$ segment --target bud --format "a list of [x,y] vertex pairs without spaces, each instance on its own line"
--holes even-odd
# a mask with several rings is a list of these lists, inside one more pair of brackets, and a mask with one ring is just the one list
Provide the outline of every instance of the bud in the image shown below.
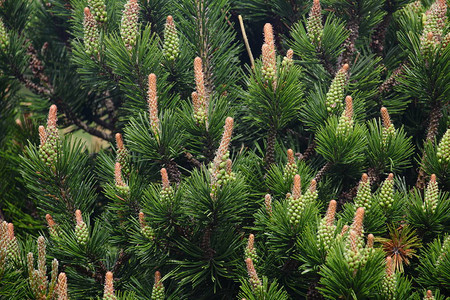
[[371,207],[371,192],[370,181],[368,175],[364,172],[358,186],[357,193],[355,200],[354,200],[356,209],[357,208],[362,207],[366,210],[369,210]]
[[346,107],[339,120],[337,128],[337,135],[345,136],[350,132],[353,127],[353,107],[352,98],[351,96],[347,96],[345,100],[346,102]]
[[308,189],[302,197],[302,201],[304,204],[305,205],[312,203],[317,199],[318,195],[318,191],[316,190],[317,184],[316,180],[313,179],[310,184],[309,188]]
[[373,249],[374,241],[374,236],[373,234],[369,234],[367,240],[367,241],[366,247],[369,249]]
[[95,19],[98,23],[105,23],[107,20],[107,15],[105,1],[103,0],[88,0],[88,4],[91,9]]
[[75,235],[78,243],[83,246],[87,244],[89,233],[88,235],[88,230],[87,226],[83,220],[80,210],[76,210],[75,214],[76,220]]
[[351,229],[350,232],[347,242],[347,248],[345,253],[345,257],[347,261],[349,267],[351,271],[355,274],[357,270],[361,263],[361,258],[362,256],[360,252],[360,245],[359,236],[357,232],[353,229]]
[[55,288],[56,286],[58,274],[58,270],[59,264],[57,259],[56,258],[52,260],[51,278],[50,283],[48,289],[48,297],[52,298],[51,299],[55,298],[56,292]]
[[335,77],[332,82],[326,96],[326,102],[327,112],[332,113],[338,111],[342,106],[342,100],[344,97],[344,90],[346,85],[349,66],[348,64],[344,64],[341,69],[337,72]]
[[346,234],[350,227],[348,225],[344,225],[341,231],[341,234],[339,235],[344,236]]
[[174,196],[174,192],[170,184],[167,171],[165,168],[162,168],[161,170],[162,184],[162,188],[160,194],[160,200],[164,203],[169,203],[173,202]]
[[5,50],[9,45],[9,36],[7,32],[4,24],[2,19],[0,17],[0,49]]
[[40,139],[41,143],[39,147],[39,155],[42,161],[49,167],[55,168],[55,164],[57,160],[57,153],[59,145],[59,135],[58,130],[56,126],[57,120],[57,109],[56,105],[51,105],[49,111],[46,130],[44,131],[42,126],[39,127],[39,131]]
[[298,171],[297,165],[295,162],[294,153],[292,149],[288,149],[287,152],[288,161],[285,167],[284,171],[284,175],[283,177],[285,181],[292,181],[293,178]]
[[65,273],[63,272],[61,272],[58,277],[57,292],[58,298],[56,299],[61,300],[68,300],[67,283],[67,278]]
[[161,281],[161,275],[159,271],[156,271],[155,274],[155,279],[154,286],[153,286],[151,299],[154,300],[164,300],[165,298],[165,290],[163,285]]
[[283,59],[282,65],[285,67],[290,67],[293,63],[293,55],[294,53],[292,49],[288,49],[288,50],[285,57]]
[[117,300],[117,299],[114,293],[113,278],[113,273],[109,271],[108,271],[105,276],[104,292],[103,299],[104,300]]
[[317,237],[318,241],[318,247],[321,247],[322,245],[327,252],[331,247],[333,241],[336,228],[334,224],[337,203],[335,200],[331,200],[328,207],[327,212],[325,216],[321,221],[318,228],[318,233]]
[[196,94],[193,93],[192,95],[194,107],[194,117],[198,124],[205,124],[207,128],[209,105],[209,98],[206,91],[204,80],[204,75],[203,71],[202,60],[199,56],[194,59],[194,74],[196,86]]
[[394,263],[391,257],[389,255],[386,259],[386,266],[385,275],[382,283],[384,295],[387,299],[391,300],[395,299],[396,283],[396,278],[394,268]]
[[321,11],[320,1],[318,0],[314,0],[309,15],[306,26],[308,36],[312,44],[313,44],[317,47],[320,47],[323,33],[323,29]]
[[115,165],[115,174],[114,172],[115,178],[115,186],[117,190],[120,194],[121,196],[128,197],[130,193],[130,189],[128,185],[123,181],[122,175],[122,171],[121,164],[118,162],[116,162]]
[[5,263],[8,253],[8,246],[9,242],[8,231],[7,221],[2,221],[4,222],[0,222],[0,273],[3,271]]
[[266,194],[265,197],[265,204],[266,210],[269,215],[272,215],[272,200],[270,194]]
[[168,16],[166,20],[165,28],[164,32],[164,36],[163,53],[167,60],[170,61],[174,61],[178,56],[180,51],[179,46],[179,40],[177,32],[174,21],[172,16]]
[[6,247],[7,251],[7,257],[12,260],[15,260],[19,258],[19,254],[20,254],[18,242],[15,236],[14,231],[14,227],[13,223],[7,223],[7,225],[8,243]]
[[38,271],[42,274],[46,274],[46,247],[45,240],[43,236],[39,236],[37,240],[38,250]]
[[296,174],[294,177],[293,183],[292,194],[292,198],[295,199],[299,199],[301,196],[301,179],[300,175]]
[[220,144],[215,157],[210,168],[211,180],[212,193],[215,194],[217,188],[223,184],[223,176],[226,171],[226,167],[227,161],[229,157],[229,152],[228,150],[233,130],[234,119],[228,116],[225,122],[224,130]]
[[382,208],[387,209],[391,208],[394,201],[394,183],[393,178],[394,176],[391,172],[383,183],[381,187],[380,196],[380,201],[379,203]]
[[147,238],[151,240],[152,240],[155,238],[155,234],[153,229],[148,225],[146,224],[145,220],[145,216],[143,212],[140,212],[139,215],[139,219],[141,230],[142,235]]
[[258,277],[258,276],[254,267],[253,262],[251,258],[248,258],[244,261],[246,261],[247,270],[249,278],[250,283],[254,291],[258,290],[258,289],[262,288],[262,283]]
[[125,45],[130,52],[135,45],[137,40],[138,30],[138,23],[139,13],[140,7],[136,0],[128,0],[124,7],[121,23],[120,30],[120,34]]
[[449,164],[450,162],[450,129],[447,129],[439,144],[438,145],[437,150],[437,154],[438,160],[440,164]]
[[303,197],[301,195],[301,179],[300,177],[297,173],[294,177],[293,182],[292,194],[289,198],[289,206],[288,213],[290,220],[291,224],[295,226],[296,225],[300,222],[300,217],[307,204]]
[[421,48],[423,55],[432,54],[435,48],[441,41],[447,18],[446,15],[447,9],[447,5],[445,0],[436,0],[431,6],[429,10],[425,13],[424,18],[423,30],[421,38]]
[[116,162],[120,163],[122,171],[122,175],[123,175],[127,178],[129,177],[131,170],[129,152],[127,148],[125,148],[122,135],[120,133],[116,133],[115,137],[116,139],[117,150],[116,155]]
[[436,181],[436,175],[432,174],[426,190],[425,193],[423,209],[426,211],[428,210],[434,213],[436,209],[438,203],[439,195],[439,190],[438,185]]
[[264,43],[262,47],[262,55],[263,67],[262,72],[265,80],[269,81],[270,80],[274,81],[274,87],[275,89],[276,69],[276,55],[274,39],[273,28],[269,22],[264,25]]
[[389,114],[386,108],[382,106],[381,110],[381,114],[383,122],[383,129],[382,133],[383,139],[382,144],[386,147],[388,140],[395,136],[396,132],[394,125],[391,122]]
[[54,238],[58,236],[57,227],[57,226],[52,217],[50,214],[46,214],[46,219],[49,230],[50,236]]
[[149,112],[150,125],[154,135],[159,138],[160,132],[159,122],[160,123],[158,116],[158,102],[156,80],[156,75],[152,73],[148,77],[148,100],[147,100]]
[[99,53],[99,32],[96,21],[90,11],[88,7],[85,7],[84,12],[84,20],[83,24],[84,32],[84,44],[86,53],[91,56],[97,56]]
[[266,23],[264,26],[263,30],[264,38],[264,43],[268,45],[270,48],[274,48],[274,37],[273,28],[271,24],[270,23]]
[[353,223],[351,226],[351,230],[355,231],[358,237],[362,237],[363,231],[363,223],[364,215],[365,211],[363,207],[359,207],[356,211]]
[[433,295],[431,290],[427,290],[426,295],[423,299],[426,300],[435,300],[435,299]]
[[254,235],[252,234],[250,234],[248,239],[248,243],[246,248],[245,249],[245,258],[251,258],[253,263],[256,264],[258,264],[258,257],[256,249],[254,247]]
[[262,60],[263,64],[261,72],[262,72],[263,78],[267,81],[275,81],[276,75],[276,54],[273,50],[272,52],[270,46],[266,44],[263,44],[262,49]]
[[445,238],[440,251],[440,254],[436,261],[436,266],[439,266],[444,258],[449,255],[450,251],[450,235],[447,235]]

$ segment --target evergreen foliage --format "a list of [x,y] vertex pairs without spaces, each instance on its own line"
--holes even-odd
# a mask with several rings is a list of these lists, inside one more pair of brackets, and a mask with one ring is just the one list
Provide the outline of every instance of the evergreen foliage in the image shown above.
[[102,299],[106,300],[137,299],[445,299],[450,293],[450,170],[450,48],[449,11],[445,0],[428,1],[258,0],[0,0],[0,299]]

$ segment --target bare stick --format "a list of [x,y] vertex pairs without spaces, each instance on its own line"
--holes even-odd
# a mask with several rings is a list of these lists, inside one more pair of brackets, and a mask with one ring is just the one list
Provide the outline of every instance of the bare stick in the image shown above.
[[246,48],[247,51],[250,59],[252,69],[256,68],[255,67],[254,60],[251,50],[246,33],[243,22],[242,16],[240,15],[238,15],[239,22],[242,33],[242,34]]

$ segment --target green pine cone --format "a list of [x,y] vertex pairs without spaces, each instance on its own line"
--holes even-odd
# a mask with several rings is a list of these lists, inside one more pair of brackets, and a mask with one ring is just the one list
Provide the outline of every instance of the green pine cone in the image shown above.
[[340,110],[343,106],[344,94],[344,90],[346,85],[348,65],[344,65],[344,67],[339,70],[336,75],[331,84],[326,96],[326,105],[328,113],[333,113]]
[[136,43],[138,33],[138,29],[139,23],[138,25],[139,11],[139,6],[136,0],[129,0],[125,5],[122,17],[120,30],[120,34],[125,45],[128,50],[131,51],[133,47]]
[[306,205],[304,201],[303,202],[303,197],[298,198],[300,199],[295,199],[291,196],[289,199],[289,205],[288,214],[290,219],[290,223],[295,226],[299,223],[301,214],[305,208]]
[[156,284],[153,286],[151,298],[153,300],[164,300],[165,298],[165,290],[163,285],[161,284]]
[[359,184],[356,197],[354,201],[356,209],[357,208],[362,207],[366,210],[369,210],[371,207],[371,191],[370,182],[368,178],[368,176],[366,181],[361,180]]
[[437,148],[437,156],[439,160],[439,163],[447,164],[450,163],[450,129],[447,129],[447,130],[441,140]]
[[155,238],[155,234],[153,229],[150,227],[151,226],[145,225],[141,230],[142,235],[147,238],[151,240],[153,240]]
[[385,209],[390,208],[391,208],[394,200],[394,182],[392,178],[388,177],[383,183],[381,187],[380,196],[380,206]]
[[88,240],[88,232],[87,225],[83,222],[81,223],[76,225],[75,230],[75,234],[77,241],[80,245],[86,245],[86,244]]
[[94,16],[95,20],[100,23],[103,23],[107,21],[107,14],[105,2],[104,0],[88,0],[88,4],[91,9],[91,11]]
[[0,48],[4,50],[8,47],[9,43],[9,37],[3,22],[0,18]]

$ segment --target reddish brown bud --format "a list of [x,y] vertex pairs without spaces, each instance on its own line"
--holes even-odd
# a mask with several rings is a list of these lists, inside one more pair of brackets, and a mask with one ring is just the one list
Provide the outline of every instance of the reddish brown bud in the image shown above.
[[145,227],[146,226],[145,217],[144,213],[142,212],[143,211],[139,212],[139,221],[141,229]]
[[353,105],[352,98],[351,96],[347,96],[345,99],[346,105],[345,112],[345,116],[350,119],[353,117]]
[[252,250],[254,247],[254,235],[252,234],[250,234],[248,240],[247,249]]
[[388,276],[392,276],[394,273],[394,263],[391,257],[392,256],[388,256],[386,259],[386,273]]
[[126,186],[126,185],[123,180],[122,175],[121,168],[121,164],[118,162],[116,162],[115,165],[115,182],[116,186]]
[[381,114],[383,122],[383,126],[387,129],[391,126],[391,122],[389,114],[387,108],[383,107],[382,107],[380,111],[381,111]]
[[158,109],[157,90],[156,79],[156,75],[152,73],[148,77],[148,106],[149,112],[150,124],[154,132],[154,133],[159,132],[159,126]]
[[311,192],[315,192],[317,187],[317,181],[314,179],[313,179],[310,184],[309,189]]
[[292,194],[293,199],[299,199],[301,196],[301,180],[300,175],[296,174],[294,177],[293,183]]
[[373,234],[369,234],[367,240],[367,242],[366,247],[369,248],[373,248],[374,242],[374,236]]
[[46,141],[47,137],[47,134],[45,129],[44,126],[39,126],[39,133],[40,141],[40,145],[44,145]]
[[80,225],[85,222],[83,222],[82,214],[80,210],[76,210],[75,213],[75,214],[77,225]]
[[337,205],[337,201],[335,200],[331,200],[328,207],[326,214],[326,222],[328,226],[329,226],[333,225],[335,218],[336,209]]
[[288,163],[292,164],[296,164],[295,163],[294,153],[292,149],[288,149],[287,152]]
[[57,106],[52,104],[49,110],[47,125],[49,127],[56,127],[57,119]]
[[119,149],[123,149],[124,147],[123,139],[121,134],[120,133],[116,133],[115,137],[118,150]]
[[270,216],[272,213],[272,207],[271,202],[272,202],[270,194],[266,194],[265,197],[265,204],[266,210],[269,214]]
[[46,214],[46,219],[47,223],[50,228],[53,228],[56,224],[53,219],[51,215],[50,214]]
[[170,182],[168,176],[167,170],[164,168],[161,169],[162,185],[163,189],[165,189],[170,188]]
[[68,300],[67,283],[67,278],[65,273],[63,272],[61,272],[58,277],[57,290],[58,300]]
[[158,271],[156,271],[154,277],[155,281],[155,285],[159,285],[159,284],[161,280],[161,273]]
[[356,235],[361,236],[362,234],[363,221],[364,217],[364,213],[365,211],[363,207],[359,207],[356,212],[352,226],[352,230],[353,230],[358,234]]
[[293,59],[294,51],[292,49],[288,49],[287,53],[286,54],[286,59],[287,57],[290,61],[291,60]]

